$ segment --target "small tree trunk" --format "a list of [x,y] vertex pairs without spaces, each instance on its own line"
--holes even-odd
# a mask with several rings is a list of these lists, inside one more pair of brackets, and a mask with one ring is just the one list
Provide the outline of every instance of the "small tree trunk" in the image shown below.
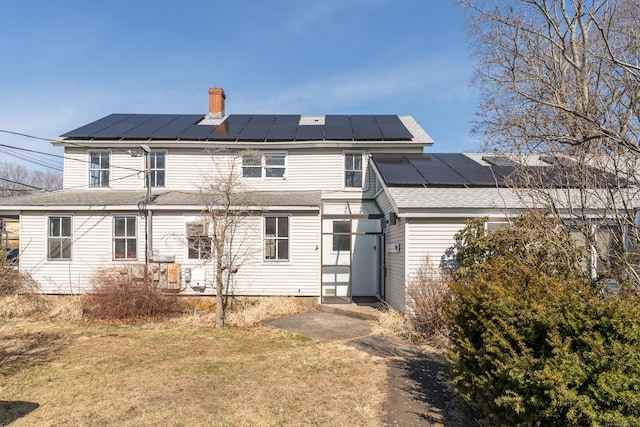
[[216,259],[216,311],[215,328],[220,328],[224,327],[225,315],[224,293],[223,270],[222,257],[219,255]]

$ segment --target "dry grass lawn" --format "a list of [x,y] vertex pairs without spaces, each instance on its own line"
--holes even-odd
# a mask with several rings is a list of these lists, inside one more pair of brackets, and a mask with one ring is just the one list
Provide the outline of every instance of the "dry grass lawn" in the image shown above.
[[338,343],[324,343],[261,326],[215,330],[211,326],[195,322],[173,322],[130,324],[102,324],[67,321],[35,321],[16,319],[0,319],[0,425],[25,426],[288,426],[380,426],[386,369],[384,361]]

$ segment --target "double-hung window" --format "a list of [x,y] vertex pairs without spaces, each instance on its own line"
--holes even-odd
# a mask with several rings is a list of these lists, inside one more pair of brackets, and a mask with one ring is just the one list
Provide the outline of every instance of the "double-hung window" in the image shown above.
[[289,259],[289,216],[268,216],[264,218],[264,256],[265,260],[272,261],[279,260],[284,261]]
[[205,260],[211,258],[212,240],[208,235],[208,222],[195,222],[186,224],[187,238],[187,258],[190,260]]
[[265,153],[261,154],[257,153],[251,153],[242,156],[242,176],[245,178],[279,178],[281,179],[286,177],[286,153]]
[[110,151],[93,151],[89,153],[89,162],[90,166],[89,175],[89,186],[94,188],[107,187],[109,186],[110,172]]
[[362,188],[363,180],[363,153],[344,153],[344,184],[346,188]]
[[72,216],[48,216],[48,222],[47,245],[47,259],[52,260],[70,260],[72,253],[72,241],[71,226]]
[[[155,151],[148,154],[149,161],[149,165],[144,165],[146,166],[145,170],[149,170],[150,176],[150,183],[151,187],[165,187],[166,163],[166,152],[162,151]],[[145,163],[147,157],[145,155]],[[147,184],[145,180],[145,188]]]
[[118,260],[133,260],[137,259],[137,215],[113,215],[113,259]]

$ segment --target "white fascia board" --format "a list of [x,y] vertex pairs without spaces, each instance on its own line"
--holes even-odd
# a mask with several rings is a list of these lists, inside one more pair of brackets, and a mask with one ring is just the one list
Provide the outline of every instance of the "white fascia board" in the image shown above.
[[452,209],[432,209],[434,210],[414,212],[402,210],[398,213],[398,217],[407,219],[414,218],[464,218],[483,217],[488,216],[492,217],[499,216],[520,216],[528,211],[525,209],[518,209],[506,211],[499,209],[460,210]]
[[[319,212],[320,208],[313,206],[253,206],[231,207],[230,210],[247,211],[298,211]],[[205,209],[205,206],[191,205],[156,205],[148,204],[146,209],[153,211],[201,211]],[[223,209],[221,205],[219,209]],[[217,207],[211,207],[214,209]]]
[[[118,205],[96,206],[55,206],[49,205],[47,206],[13,206],[11,210],[0,210],[0,215],[18,215],[22,212],[27,211],[70,211],[79,212],[120,211],[137,211],[141,209],[136,205]],[[252,206],[244,207],[239,207],[231,208],[232,210],[253,211],[271,211],[304,212],[319,212],[320,208],[311,206]],[[188,205],[165,205],[159,206],[148,204],[146,209],[152,211],[195,211],[199,212],[203,210],[204,206]]]
[[66,141],[58,139],[51,142],[54,146],[109,149],[136,149],[142,144],[149,145],[152,149],[169,148],[188,148],[222,150],[227,151],[277,149],[283,149],[300,148],[304,149],[315,148],[363,149],[374,148],[419,148],[429,144],[422,141],[335,141],[315,140],[260,142],[238,141],[205,141],[171,140],[141,140],[137,141],[127,140],[80,140]]
[[382,190],[386,194],[387,198],[391,204],[394,211],[398,216],[400,210],[396,202],[389,191],[387,186],[380,174],[374,162],[369,161],[369,165],[374,173],[378,182],[382,185]]

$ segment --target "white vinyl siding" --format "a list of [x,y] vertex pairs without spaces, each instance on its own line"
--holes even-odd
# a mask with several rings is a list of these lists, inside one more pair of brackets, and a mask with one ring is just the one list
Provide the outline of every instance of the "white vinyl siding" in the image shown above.
[[[285,166],[286,170],[276,163],[282,163],[282,159],[274,158],[270,161],[271,174],[285,174],[286,178],[264,179],[251,179],[245,180],[249,188],[260,191],[306,191],[319,190],[327,192],[339,192],[344,190],[344,159],[343,150],[338,148],[330,150],[310,149],[289,149],[286,155]],[[227,152],[210,152],[197,148],[189,149],[171,148],[166,151],[165,164],[165,187],[174,190],[195,191],[203,182],[227,175],[235,157]],[[134,157],[124,151],[111,151],[111,164],[109,188],[116,190],[139,190],[144,188],[144,160],[139,157]],[[88,176],[87,149],[65,148],[64,188],[88,188]],[[368,156],[363,157],[363,184],[362,191],[364,197],[371,198],[375,195],[375,177],[368,167]],[[235,156],[238,176],[242,174],[241,159]],[[348,191],[361,190],[357,188]]]
[[[101,268],[108,268],[111,264],[111,216],[108,214],[92,212],[90,216],[83,213],[74,212],[72,223],[72,251],[75,256],[70,260],[63,260],[47,261],[46,255],[47,241],[47,215],[42,212],[29,212],[21,214],[20,259],[20,267],[22,271],[28,272],[40,285],[42,292],[53,294],[65,294],[85,292],[91,290],[91,282],[94,276],[99,273]],[[57,214],[48,214],[54,216]]]
[[[405,240],[405,225],[398,222],[397,224],[386,228],[385,233],[385,285],[385,299],[392,307],[401,312],[405,312],[405,273],[406,269],[405,264],[405,258],[407,247]],[[387,247],[393,244],[400,244],[401,251],[391,254]]]
[[434,219],[432,220],[411,220],[407,225],[407,246],[410,250],[407,261],[407,279],[420,268],[427,256],[430,262],[437,272],[442,267],[451,267],[452,257],[449,253],[455,244],[454,235],[465,227],[464,219],[454,220],[441,219],[441,220]]

